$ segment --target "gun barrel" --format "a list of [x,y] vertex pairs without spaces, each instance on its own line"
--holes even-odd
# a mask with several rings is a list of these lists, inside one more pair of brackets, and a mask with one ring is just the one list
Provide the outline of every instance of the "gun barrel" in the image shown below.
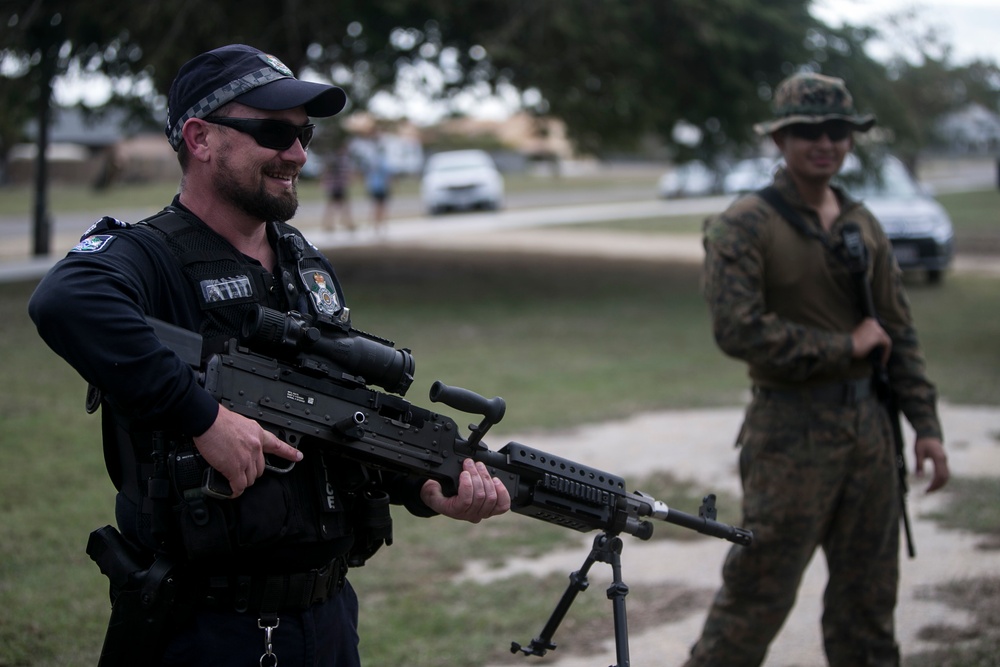
[[752,531],[719,522],[704,516],[697,516],[673,509],[660,501],[653,500],[651,507],[650,517],[671,523],[714,537],[723,539],[742,546],[750,546],[753,539]]

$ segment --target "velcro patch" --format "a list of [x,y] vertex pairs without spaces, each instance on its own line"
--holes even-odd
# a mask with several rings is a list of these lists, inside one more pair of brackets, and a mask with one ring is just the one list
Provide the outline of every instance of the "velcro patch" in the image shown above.
[[70,252],[77,253],[96,253],[101,252],[107,248],[115,238],[115,235],[101,235],[92,235],[81,240]]
[[200,284],[203,299],[209,303],[253,297],[253,290],[251,280],[245,275],[238,275],[223,278],[202,280]]

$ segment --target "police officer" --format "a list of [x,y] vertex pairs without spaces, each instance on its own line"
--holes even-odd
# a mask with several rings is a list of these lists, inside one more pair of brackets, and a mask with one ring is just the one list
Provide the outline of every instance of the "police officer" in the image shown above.
[[[897,592],[900,513],[894,447],[887,412],[872,390],[873,352],[881,365],[889,361],[890,384],[915,432],[916,474],[921,475],[928,460],[934,464],[928,492],[942,487],[949,476],[933,386],[928,380],[897,264],[880,225],[865,206],[830,184],[853,145],[853,133],[872,128],[875,117],[858,114],[842,79],[801,72],[781,82],[774,95],[775,119],[755,126],[757,133],[770,135],[785,161],[773,179],[774,204],[755,194],[738,199],[722,214],[706,221],[704,283],[716,341],[724,353],[747,362],[754,391],[739,437],[744,523],[756,537],[751,547],[732,547],[723,569],[723,582],[686,666],[726,667],[759,665],[792,607],[800,579],[816,548],[823,549],[829,572],[822,622],[825,653],[832,667],[897,666],[900,660],[892,621]],[[866,270],[879,320],[864,315],[850,269],[844,260],[843,229],[857,224],[871,260]]]
[[[219,405],[198,383],[195,372],[159,340],[148,319],[152,317],[204,335],[206,356],[237,334],[247,309],[258,304],[284,312],[295,310],[334,322],[344,314],[344,296],[331,264],[288,223],[298,207],[296,185],[314,129],[308,118],[333,116],[346,105],[345,93],[335,86],[299,81],[279,59],[246,45],[228,45],[197,56],[181,67],[169,91],[166,134],[183,170],[179,193],[165,210],[134,226],[106,217],[40,282],[28,309],[43,339],[91,384],[91,407],[101,406],[107,466],[117,489],[116,519],[132,560],[149,569],[138,573],[148,585],[167,562],[174,608],[158,615],[164,626],[158,635],[163,665],[207,666],[265,664],[342,666],[358,665],[357,599],[344,575],[358,530],[356,509],[363,494],[376,489],[421,517],[437,513],[474,522],[509,510],[508,491],[480,465],[467,461],[455,496],[445,497],[438,482],[377,475],[303,442],[297,450],[253,422]],[[200,458],[227,479],[236,500],[207,500],[179,470],[183,462]],[[127,653],[152,647],[121,646],[145,631],[113,633],[110,627],[102,664],[157,664],[159,657],[141,663]],[[265,455],[297,463],[288,474],[265,474]]]

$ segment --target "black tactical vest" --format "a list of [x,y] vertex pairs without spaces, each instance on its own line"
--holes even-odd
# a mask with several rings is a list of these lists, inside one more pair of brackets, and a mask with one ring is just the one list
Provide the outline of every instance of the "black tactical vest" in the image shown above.
[[[190,561],[244,564],[253,570],[277,559],[287,571],[289,562],[297,560],[302,568],[315,567],[347,552],[351,542],[350,504],[355,492],[367,484],[366,472],[358,466],[348,465],[303,441],[304,460],[285,474],[264,473],[238,500],[216,500],[199,493],[203,469],[189,436],[169,433],[125,433],[118,429],[115,446],[136,452],[135,477],[125,471],[125,482],[137,483],[137,488],[123,488],[121,493],[135,503],[139,540],[154,550],[183,551]],[[247,310],[256,303],[285,312],[293,309],[332,322],[343,310],[342,292],[324,257],[293,228],[284,223],[271,223],[267,233],[278,254],[279,269],[275,274],[244,256],[197,218],[179,209],[169,208],[135,226],[153,230],[162,237],[197,295],[204,318],[199,331],[204,339],[203,357],[221,351],[226,341],[237,336]]]

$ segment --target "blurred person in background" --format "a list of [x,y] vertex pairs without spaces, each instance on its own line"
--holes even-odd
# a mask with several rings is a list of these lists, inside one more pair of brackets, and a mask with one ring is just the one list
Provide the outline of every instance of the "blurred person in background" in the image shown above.
[[350,187],[355,171],[353,160],[346,142],[339,145],[326,163],[323,175],[322,184],[327,198],[322,220],[322,228],[326,231],[335,231],[337,216],[346,229],[351,232],[355,231],[355,226],[352,215],[350,199]]
[[[754,127],[760,135],[770,135],[785,160],[768,189],[738,199],[725,212],[705,222],[704,290],[717,343],[725,353],[747,363],[754,393],[739,435],[744,527],[754,532],[753,545],[732,547],[723,567],[723,582],[685,667],[747,667],[759,665],[794,604],[803,573],[817,548],[823,551],[829,571],[822,624],[825,654],[832,667],[899,667],[900,657],[893,624],[899,578],[900,484],[891,417],[873,387],[873,370],[887,368],[889,384],[916,435],[914,449],[916,473],[921,477],[929,461],[934,467],[927,491],[939,490],[950,478],[933,385],[929,382],[900,273],[885,233],[867,208],[830,183],[853,146],[853,133],[870,130],[876,119],[858,112],[842,79],[801,72],[780,83],[774,97],[775,118]],[[865,276],[848,265],[847,232],[859,232],[869,259]],[[865,315],[857,279],[868,279],[877,318]]]
[[381,142],[376,139],[374,151],[365,164],[365,186],[372,205],[372,219],[374,230],[377,235],[383,235],[386,231],[387,210],[389,201],[391,197],[391,186],[392,174],[388,162],[385,149]]

